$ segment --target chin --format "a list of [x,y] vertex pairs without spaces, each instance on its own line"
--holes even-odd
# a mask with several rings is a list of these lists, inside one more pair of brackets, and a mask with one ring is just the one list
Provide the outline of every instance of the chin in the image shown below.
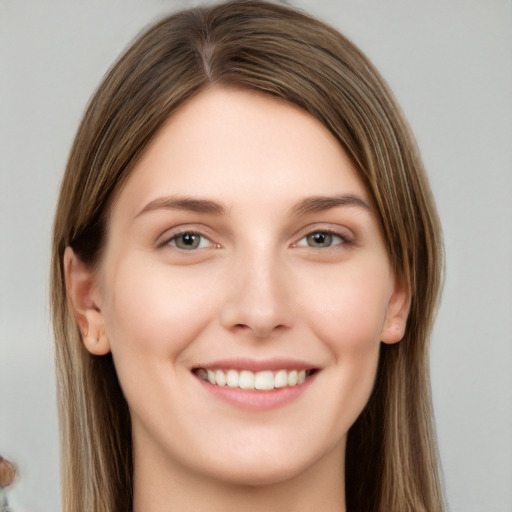
[[282,464],[277,463],[273,460],[260,464],[251,464],[253,465],[231,463],[231,467],[216,467],[215,478],[223,482],[228,485],[240,487],[257,487],[278,485],[288,481],[291,481],[298,477],[306,471],[308,467],[308,463],[297,464],[293,464],[289,462]]
[[299,447],[290,445],[284,441],[277,448],[275,444],[268,443],[263,449],[263,440],[253,444],[252,449],[245,448],[236,452],[223,453],[211,458],[202,468],[204,475],[222,482],[228,485],[253,487],[278,485],[298,479],[302,476],[322,473],[322,468],[333,467],[343,467],[345,440],[334,447],[328,446],[316,446],[312,443],[301,442]]

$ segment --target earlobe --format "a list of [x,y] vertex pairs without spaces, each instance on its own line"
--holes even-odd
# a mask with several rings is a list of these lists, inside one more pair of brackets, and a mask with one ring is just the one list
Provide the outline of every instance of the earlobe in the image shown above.
[[395,280],[394,288],[388,303],[387,314],[381,334],[381,342],[388,344],[398,343],[404,336],[410,308],[410,295],[403,285],[397,280]]
[[77,256],[71,248],[67,247],[64,252],[63,261],[67,296],[80,332],[85,348],[94,355],[104,355],[110,352],[110,345],[105,329],[97,283],[97,274]]
[[96,355],[107,355],[110,351],[110,344],[107,336],[104,330],[97,334],[97,337],[90,334],[84,336],[82,334],[82,339],[85,347],[91,354]]

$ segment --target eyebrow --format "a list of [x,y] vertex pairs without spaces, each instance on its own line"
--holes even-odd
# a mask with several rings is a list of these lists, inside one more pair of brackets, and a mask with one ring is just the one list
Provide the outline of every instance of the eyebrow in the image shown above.
[[[220,203],[212,200],[195,198],[191,197],[172,196],[158,198],[148,203],[136,216],[136,218],[148,212],[162,209],[167,210],[179,210],[216,215],[220,216],[226,213],[226,208]],[[330,196],[316,196],[308,197],[301,201],[291,209],[291,214],[296,216],[328,211],[334,208],[342,206],[359,207],[371,212],[371,209],[368,203],[358,196],[350,194],[341,194]]]
[[145,213],[161,209],[168,210],[181,210],[208,214],[221,215],[225,213],[226,209],[219,203],[215,201],[204,199],[200,199],[184,196],[186,197],[166,197],[158,198],[148,203],[136,216],[137,217]]
[[340,195],[326,196],[314,196],[306,198],[292,208],[292,214],[297,215],[305,215],[311,213],[318,213],[327,211],[340,206],[359,207],[371,212],[371,207],[366,201],[356,195],[348,194],[338,194]]

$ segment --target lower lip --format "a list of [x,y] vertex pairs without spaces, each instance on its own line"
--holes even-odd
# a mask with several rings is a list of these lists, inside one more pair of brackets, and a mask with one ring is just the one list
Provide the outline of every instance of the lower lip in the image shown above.
[[284,406],[296,400],[305,393],[316,376],[316,373],[307,378],[303,383],[294,386],[279,388],[267,391],[253,390],[243,390],[239,388],[232,388],[228,386],[221,386],[212,384],[197,376],[196,378],[205,390],[227,403],[241,409],[251,411],[263,411],[270,410]]

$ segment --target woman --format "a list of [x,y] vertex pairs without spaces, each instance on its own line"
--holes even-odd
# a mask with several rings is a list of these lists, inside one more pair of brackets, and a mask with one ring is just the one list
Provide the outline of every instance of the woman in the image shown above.
[[440,290],[441,262],[439,225],[426,178],[411,134],[385,83],[364,56],[334,29],[289,8],[263,2],[246,1],[182,12],[159,22],[140,37],[113,67],[93,98],[77,134],[62,185],[54,226],[52,289],[61,424],[64,510],[236,510],[443,511],[428,376],[427,342]]

